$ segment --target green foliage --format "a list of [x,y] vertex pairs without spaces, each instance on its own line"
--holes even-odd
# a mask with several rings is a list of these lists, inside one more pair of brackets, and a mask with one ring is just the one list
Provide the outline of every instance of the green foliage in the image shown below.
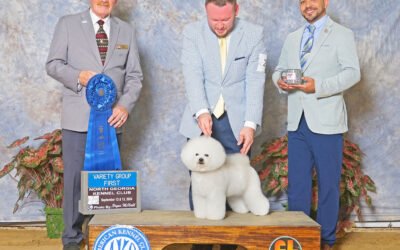
[[[18,185],[19,197],[14,206],[14,214],[18,209],[20,203],[28,193],[32,191],[36,192],[39,198],[44,202],[47,207],[58,208],[62,206],[63,194],[63,166],[61,146],[61,130],[58,129],[34,139],[35,140],[44,140],[37,149],[28,146],[22,147],[13,158],[11,162],[7,163],[0,171],[0,178],[8,174],[14,169],[16,169],[16,173],[15,177],[19,177]],[[9,149],[19,147],[28,141],[30,137],[25,137],[15,141],[8,146]]]
[[46,220],[47,236],[52,239],[61,238],[64,228],[63,213],[63,209],[61,208],[54,208],[46,207],[45,210],[46,216]]
[[[358,219],[362,221],[362,215],[360,207],[363,199],[368,206],[372,206],[372,200],[367,192],[376,192],[376,188],[375,184],[370,177],[362,172],[361,163],[363,154],[357,144],[353,143],[346,138],[344,141],[340,188],[340,205],[339,218],[337,230],[337,235],[342,236],[348,228],[349,230],[353,225],[352,216],[353,212],[357,215]],[[269,195],[276,196],[286,192],[288,185],[288,139],[286,134],[285,136],[275,139],[268,143],[263,144],[261,153],[255,156],[252,160],[252,165],[256,166],[262,185],[263,191]],[[317,176],[314,169],[312,184],[312,193],[311,216],[315,216],[318,208],[318,193]]]

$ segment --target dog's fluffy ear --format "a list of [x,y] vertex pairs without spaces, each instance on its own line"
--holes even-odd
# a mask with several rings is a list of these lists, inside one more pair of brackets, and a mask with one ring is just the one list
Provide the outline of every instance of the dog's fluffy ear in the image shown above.
[[187,168],[191,170],[193,170],[195,166],[196,165],[192,165],[196,163],[195,160],[195,154],[190,146],[191,144],[189,140],[184,146],[182,149],[181,154],[180,156],[182,161]]
[[190,139],[184,146],[182,149],[181,154],[181,159],[184,164],[188,169],[193,170],[195,169],[197,161],[196,156],[197,152],[196,151],[195,143],[196,144],[193,140],[194,139]]
[[201,137],[205,142],[204,141],[204,146],[206,149],[206,153],[207,151],[210,156],[210,168],[212,169],[216,169],[220,167],[225,163],[226,159],[226,155],[225,150],[221,143],[215,139],[211,137],[207,137],[203,136]]
[[207,154],[209,155],[209,161],[207,164],[210,170],[218,168],[224,164],[226,159],[226,154],[224,149],[220,142],[211,137],[203,136],[193,138],[188,141],[183,148],[181,152],[181,159],[184,164],[191,170],[195,170],[198,161],[197,156]]

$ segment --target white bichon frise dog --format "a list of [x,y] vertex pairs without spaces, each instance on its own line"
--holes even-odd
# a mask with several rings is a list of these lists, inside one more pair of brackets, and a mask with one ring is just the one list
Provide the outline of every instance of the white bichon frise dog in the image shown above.
[[256,215],[266,215],[269,211],[269,200],[263,195],[258,174],[250,164],[248,157],[239,153],[233,154],[227,156],[223,147],[218,141],[211,137],[201,136],[189,140],[182,150],[181,155],[181,159],[188,169],[192,171],[191,176],[194,213],[197,218],[204,218],[214,220],[220,220],[225,217],[226,207],[226,200],[234,212],[243,213],[251,212]]

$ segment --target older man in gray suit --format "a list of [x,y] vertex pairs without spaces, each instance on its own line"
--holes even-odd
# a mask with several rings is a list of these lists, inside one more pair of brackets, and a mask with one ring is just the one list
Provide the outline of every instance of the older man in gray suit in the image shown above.
[[[224,147],[227,153],[237,153],[248,154],[253,143],[255,134],[261,131],[265,77],[266,53],[263,36],[263,28],[240,19],[236,17],[240,8],[235,0],[206,0],[205,5],[207,16],[207,20],[195,22],[186,26],[183,32],[183,44],[181,61],[188,102],[181,121],[180,132],[188,138],[196,137],[202,134],[216,138]],[[212,246],[195,245],[192,249],[211,249]],[[220,249],[231,249],[236,247],[226,245]]]
[[79,245],[83,238],[82,232],[83,216],[78,210],[78,202],[80,198],[80,172],[83,167],[86,139],[90,109],[85,97],[85,87],[91,77],[98,73],[104,73],[112,78],[117,88],[117,101],[108,120],[109,124],[119,129],[124,125],[139,96],[142,85],[142,73],[133,28],[128,24],[110,14],[118,0],[90,0],[90,9],[78,14],[65,16],[60,19],[56,27],[47,61],[46,68],[49,75],[63,84],[63,98],[61,123],[63,140],[62,144],[64,167],[64,220],[65,228],[62,238],[64,249],[79,249]]
[[[312,169],[315,165],[318,177],[318,211],[317,220],[321,225],[322,249],[330,249],[335,242],[335,233],[339,208],[339,186],[341,171],[343,143],[343,133],[348,131],[346,106],[343,97],[343,92],[351,87],[360,80],[360,70],[353,32],[331,20],[325,13],[329,0],[300,0],[300,11],[308,23],[296,31],[288,35],[282,50],[278,65],[273,75],[273,80],[280,92],[288,94],[288,123],[289,149],[288,153],[289,173],[288,202],[289,210],[300,211],[310,214]],[[281,79],[281,72],[287,69],[302,69],[304,84],[296,85],[290,85]]]

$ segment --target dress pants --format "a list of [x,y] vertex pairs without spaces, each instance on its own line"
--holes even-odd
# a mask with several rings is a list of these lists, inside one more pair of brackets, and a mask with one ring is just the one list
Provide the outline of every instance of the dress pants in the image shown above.
[[[226,111],[219,119],[215,118],[212,114],[212,119],[213,123],[212,128],[212,137],[219,141],[223,146],[225,150],[226,154],[239,153],[242,147],[237,145],[237,141],[234,135],[230,126],[229,119]],[[208,244],[206,245],[193,245],[192,250],[212,250],[212,245]],[[221,250],[234,250],[237,248],[236,245],[221,245]],[[190,185],[189,193],[189,197],[190,209],[193,210],[193,206],[191,186]],[[229,206],[227,204],[227,210],[230,210]]]
[[79,212],[79,201],[81,197],[81,171],[83,168],[85,153],[86,137],[87,133],[71,131],[63,129],[62,132],[62,147],[64,167],[64,197],[63,208],[64,230],[62,237],[63,246],[72,243],[78,244],[83,240],[82,225],[85,217]]
[[230,125],[228,116],[226,112],[218,119],[213,115],[212,116],[212,123],[213,121],[212,130],[212,134],[211,136],[220,142],[223,146],[225,150],[226,154],[230,154],[239,153],[241,149],[242,145],[237,145],[237,140],[234,135]]
[[[85,218],[86,217],[79,212],[79,201],[81,197],[81,172],[83,169],[85,154],[87,132],[79,132],[63,129],[62,130],[62,155],[64,166],[64,194],[63,209],[64,231],[62,237],[62,241],[63,245],[74,243],[78,244],[83,240],[84,236],[82,230],[82,226]],[[120,141],[120,134],[117,135],[117,140]]]
[[310,215],[312,190],[312,173],[314,166],[316,170],[318,182],[318,202],[317,221],[321,226],[321,234],[322,242],[326,244],[333,245],[336,240],[335,232],[338,219],[339,208],[340,184],[341,171],[343,152],[343,134],[338,134],[328,135],[315,133],[310,130],[303,114],[297,131],[289,131],[288,136],[288,165],[289,169],[288,176],[289,181],[288,192],[288,205],[290,211],[303,211],[305,214]]

